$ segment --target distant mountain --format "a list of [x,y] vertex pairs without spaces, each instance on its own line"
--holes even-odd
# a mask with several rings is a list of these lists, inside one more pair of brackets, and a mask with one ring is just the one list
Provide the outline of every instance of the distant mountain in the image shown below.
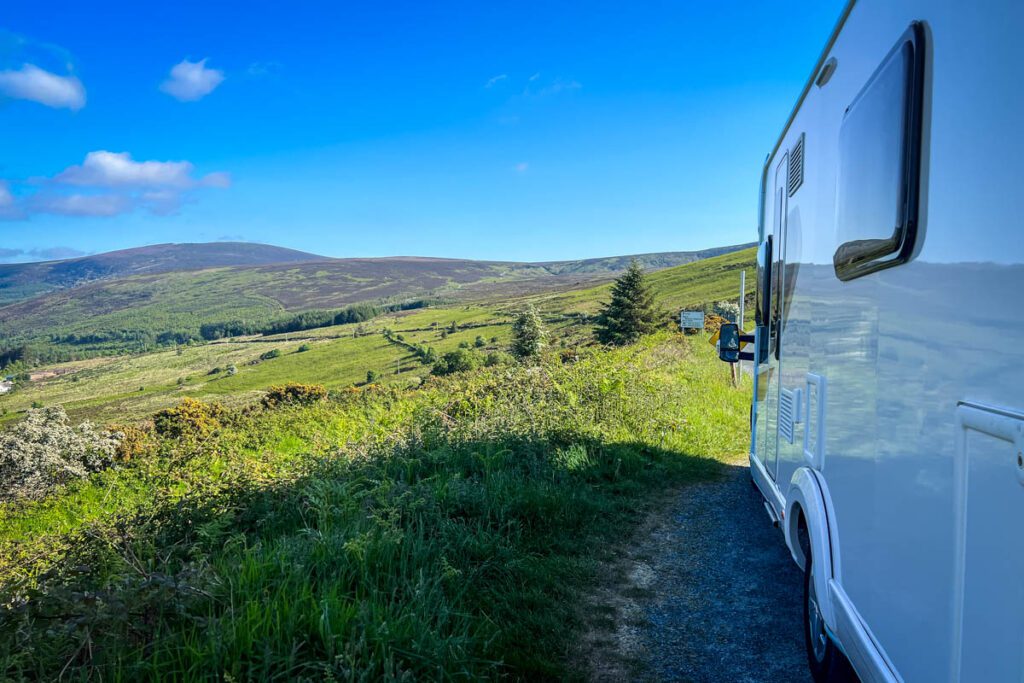
[[157,244],[65,260],[18,264],[0,264],[0,306],[51,291],[79,286],[90,282],[137,275],[233,266],[249,266],[306,262],[326,259],[321,256],[285,248],[260,244],[236,242]]
[[335,309],[358,303],[391,304],[417,300],[448,301],[515,300],[528,293],[563,291],[610,281],[635,258],[651,272],[746,248],[747,244],[690,252],[676,252],[541,263],[521,263],[420,257],[332,258],[266,245],[242,243],[156,245],[61,261],[0,266],[0,349],[27,343],[73,345],[78,351],[113,340],[194,339],[205,323],[266,323],[298,312]]
[[567,261],[546,262],[537,264],[544,267],[555,275],[571,274],[584,274],[613,273],[625,270],[631,260],[637,260],[645,270],[656,270],[672,267],[745,249],[756,245],[756,243],[743,244],[719,247],[696,251],[676,252],[662,252]]

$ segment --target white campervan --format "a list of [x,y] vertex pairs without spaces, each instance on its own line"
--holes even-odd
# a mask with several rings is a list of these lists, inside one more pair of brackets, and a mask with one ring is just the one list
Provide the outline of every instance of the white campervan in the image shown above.
[[751,357],[756,367],[750,460],[752,475],[794,558],[805,572],[805,624],[810,665],[817,680],[831,680],[848,660],[864,681],[1024,681],[1024,116],[1024,1],[862,0],[848,5],[765,166],[762,177],[757,322],[753,353],[740,353],[736,328],[722,330],[722,358]]

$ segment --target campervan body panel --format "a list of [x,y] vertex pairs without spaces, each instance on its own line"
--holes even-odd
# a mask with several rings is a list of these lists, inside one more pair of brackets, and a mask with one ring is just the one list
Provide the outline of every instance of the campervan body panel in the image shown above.
[[[911,681],[1023,680],[1024,672],[1024,557],[1019,525],[1024,521],[1024,469],[1018,462],[1024,431],[1024,322],[1021,299],[1024,288],[1024,136],[1024,92],[1019,83],[1024,2],[860,1],[850,7],[818,67],[835,66],[825,83],[810,85],[764,169],[761,239],[772,236],[777,277],[772,292],[778,314],[777,353],[758,365],[759,397],[752,456],[775,483],[763,488],[768,501],[786,500],[799,469],[819,472],[827,511],[832,599],[830,628],[865,679],[878,675]],[[844,222],[872,215],[872,206],[843,204],[844,173],[865,173],[851,162],[867,163],[879,137],[856,139],[870,100],[901,67],[883,68],[916,23],[921,35],[923,81],[916,233],[909,261],[841,281],[833,260],[844,239]],[[856,621],[888,671],[869,673],[855,653],[865,643],[843,643],[839,613]],[[779,189],[776,179],[797,151],[803,156],[803,175]]]

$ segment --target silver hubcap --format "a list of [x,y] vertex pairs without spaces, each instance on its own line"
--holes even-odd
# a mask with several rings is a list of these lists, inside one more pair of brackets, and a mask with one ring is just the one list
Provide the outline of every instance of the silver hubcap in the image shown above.
[[813,577],[810,582],[808,594],[808,626],[813,653],[817,661],[822,661],[825,656],[827,641],[824,623],[818,604]]

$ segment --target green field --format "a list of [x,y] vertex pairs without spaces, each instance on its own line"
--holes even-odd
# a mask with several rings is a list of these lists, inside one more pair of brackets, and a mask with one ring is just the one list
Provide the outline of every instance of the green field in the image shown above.
[[[357,325],[342,325],[268,337],[248,337],[145,354],[91,359],[36,368],[64,374],[33,382],[11,394],[0,396],[0,422],[15,420],[34,404],[63,405],[72,416],[104,422],[138,419],[178,401],[183,396],[218,400],[234,406],[250,401],[268,386],[288,381],[322,384],[334,390],[363,381],[370,370],[377,372],[385,384],[416,385],[431,371],[403,348],[389,343],[379,334],[386,326],[403,335],[408,343],[429,345],[441,353],[457,348],[460,342],[473,342],[478,334],[488,341],[484,352],[506,347],[511,317],[524,301],[534,302],[545,316],[558,343],[576,344],[588,338],[586,325],[578,325],[570,314],[593,314],[608,296],[608,285],[576,291],[415,310],[384,315],[361,325],[367,336],[355,337]],[[739,269],[747,269],[748,292],[754,287],[753,250],[745,250],[655,272],[649,278],[668,322],[680,309],[738,296]],[[274,347],[282,352],[282,357],[260,362],[259,356]],[[440,332],[453,322],[461,328],[443,340]],[[230,377],[224,372],[209,374],[216,368],[225,369],[234,364],[238,373]],[[303,343],[310,347],[308,351],[296,353]]]

